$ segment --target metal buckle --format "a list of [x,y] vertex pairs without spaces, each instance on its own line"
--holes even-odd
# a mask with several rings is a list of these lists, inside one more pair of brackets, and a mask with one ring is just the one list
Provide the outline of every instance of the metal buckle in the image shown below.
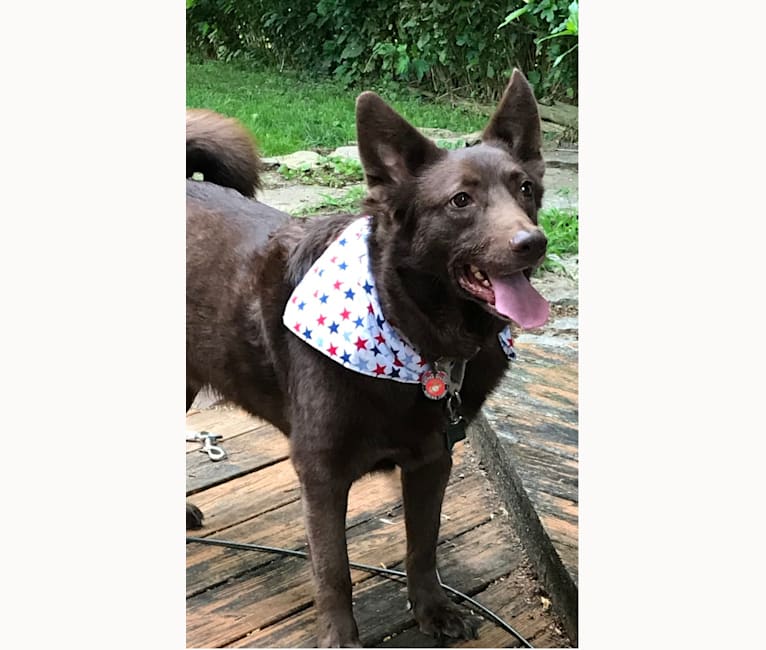
[[186,435],[186,441],[199,441],[203,443],[202,447],[199,451],[207,454],[212,461],[219,461],[226,457],[226,452],[220,445],[214,444],[224,436],[217,434],[206,432],[197,432],[189,431]]

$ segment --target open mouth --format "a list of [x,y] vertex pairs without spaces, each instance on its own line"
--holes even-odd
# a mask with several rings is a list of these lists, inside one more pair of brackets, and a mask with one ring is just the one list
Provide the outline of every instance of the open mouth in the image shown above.
[[528,278],[531,269],[522,269],[501,277],[492,275],[473,264],[467,264],[462,266],[457,276],[458,285],[472,298],[480,302],[490,313],[515,322],[525,330],[538,327],[545,323],[549,315],[549,304],[531,285]]

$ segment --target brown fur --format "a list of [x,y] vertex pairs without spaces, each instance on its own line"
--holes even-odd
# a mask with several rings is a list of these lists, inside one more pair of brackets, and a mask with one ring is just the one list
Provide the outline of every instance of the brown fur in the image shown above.
[[[187,180],[187,408],[202,385],[209,384],[227,398],[273,423],[290,437],[291,458],[301,482],[303,507],[315,584],[320,647],[360,645],[351,605],[351,586],[345,542],[346,501],[350,484],[368,472],[397,465],[401,468],[407,544],[408,595],[420,628],[441,638],[474,638],[477,622],[449,600],[438,583],[435,557],[441,505],[452,459],[444,441],[445,404],[426,399],[419,386],[372,378],[348,370],[314,350],[284,328],[280,318],[290,293],[316,259],[354,216],[348,215],[297,221],[230,188]],[[364,92],[357,101],[357,127],[359,147],[369,189],[365,212],[373,217],[369,245],[372,271],[386,317],[430,362],[442,357],[468,359],[462,391],[463,415],[470,421],[508,366],[495,336],[506,323],[491,308],[466,294],[455,278],[470,262],[501,275],[523,270],[528,274],[545,252],[545,238],[536,226],[542,191],[539,118],[531,90],[522,75],[516,71],[480,145],[451,153],[437,148],[374,94]],[[206,148],[238,160],[245,143],[219,142]],[[459,208],[452,201],[459,192],[470,193],[474,202]],[[225,120],[218,129],[209,113],[211,138],[224,132]]]
[[259,176],[260,166],[257,149],[247,130],[237,121],[214,112],[202,109],[186,109],[186,178],[190,178],[196,173],[201,173],[206,181],[235,189],[246,196],[253,197],[256,190],[261,188]]

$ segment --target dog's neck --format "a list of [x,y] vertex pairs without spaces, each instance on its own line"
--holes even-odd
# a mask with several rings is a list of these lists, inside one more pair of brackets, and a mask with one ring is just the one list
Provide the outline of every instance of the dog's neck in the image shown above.
[[389,230],[404,227],[390,220],[373,217],[368,244],[371,268],[381,305],[387,318],[406,339],[421,352],[424,358],[435,360],[442,357],[470,359],[485,345],[496,345],[496,335],[504,328],[504,323],[486,312],[478,305],[456,295],[446,271],[440,273],[433,268],[427,269],[421,268],[414,262],[417,258],[410,251],[412,239],[406,236],[393,237]]

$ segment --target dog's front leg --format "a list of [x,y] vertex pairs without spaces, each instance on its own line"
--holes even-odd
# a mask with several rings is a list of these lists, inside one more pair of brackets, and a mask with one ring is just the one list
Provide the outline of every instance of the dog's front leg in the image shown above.
[[361,647],[357,628],[352,611],[352,588],[348,560],[345,531],[345,523],[350,482],[333,476],[331,469],[320,467],[315,457],[308,467],[295,463],[302,487],[302,501],[315,589],[315,604],[318,628],[318,647]]
[[452,464],[451,456],[445,448],[445,453],[435,462],[402,472],[402,485],[407,543],[406,571],[409,600],[421,631],[436,637],[442,645],[445,637],[468,639],[478,638],[476,631],[478,622],[448,598],[439,582],[436,566],[436,552],[442,503]]

